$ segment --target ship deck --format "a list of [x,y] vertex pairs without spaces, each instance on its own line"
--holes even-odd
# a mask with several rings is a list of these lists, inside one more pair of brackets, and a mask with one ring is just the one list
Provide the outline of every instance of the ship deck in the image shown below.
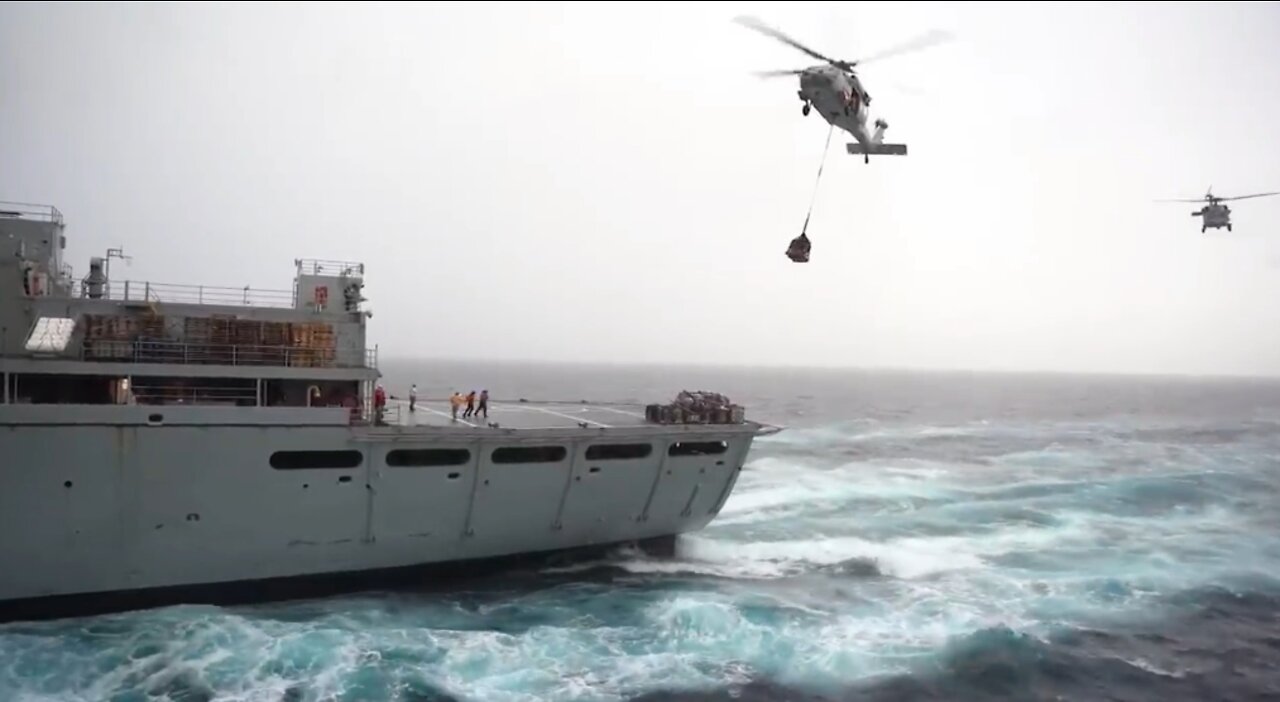
[[459,410],[457,420],[452,418],[450,406],[447,400],[418,400],[413,413],[409,411],[407,400],[388,399],[385,420],[388,425],[408,427],[440,427],[483,428],[493,423],[504,429],[528,430],[533,429],[610,428],[647,426],[643,406],[574,403],[568,402],[489,402],[488,417],[462,417],[465,408]]

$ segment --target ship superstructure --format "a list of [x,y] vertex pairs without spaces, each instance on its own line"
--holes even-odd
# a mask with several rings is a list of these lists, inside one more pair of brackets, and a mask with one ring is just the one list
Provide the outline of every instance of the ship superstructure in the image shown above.
[[367,348],[362,263],[297,259],[292,291],[270,291],[115,280],[110,265],[118,250],[90,259],[88,272],[78,279],[64,262],[65,222],[55,207],[0,203],[0,526],[0,606],[10,617],[47,616],[172,601],[219,601],[218,591],[240,585],[269,598],[278,584],[343,575],[352,583],[427,566],[674,537],[709,524],[728,498],[756,436],[777,430],[745,419],[741,408],[655,410],[604,405],[491,400],[488,417],[455,420],[447,404],[421,400],[411,413],[399,403],[374,411],[377,351]]

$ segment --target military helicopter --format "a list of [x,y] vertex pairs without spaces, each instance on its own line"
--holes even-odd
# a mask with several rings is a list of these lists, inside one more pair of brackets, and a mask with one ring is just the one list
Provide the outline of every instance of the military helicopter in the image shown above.
[[872,98],[852,68],[861,64],[937,44],[953,38],[949,33],[933,30],[878,54],[856,61],[845,61],[832,59],[811,49],[753,17],[738,16],[735,22],[774,38],[827,64],[800,69],[756,72],[761,77],[799,76],[799,88],[798,95],[803,104],[802,114],[808,116],[813,107],[829,124],[850,133],[857,141],[847,145],[848,154],[864,154],[864,163],[869,163],[869,155],[907,155],[906,144],[883,143],[884,133],[889,124],[881,117],[874,121],[875,132],[870,132],[867,127],[868,109]]
[[1204,198],[1159,200],[1158,202],[1186,202],[1190,203],[1207,202],[1200,210],[1190,213],[1193,217],[1198,216],[1202,217],[1202,233],[1206,232],[1208,228],[1226,228],[1228,232],[1232,231],[1229,206],[1220,203],[1229,201],[1275,195],[1280,194],[1280,192],[1271,192],[1232,197],[1219,197],[1212,194],[1211,185]]

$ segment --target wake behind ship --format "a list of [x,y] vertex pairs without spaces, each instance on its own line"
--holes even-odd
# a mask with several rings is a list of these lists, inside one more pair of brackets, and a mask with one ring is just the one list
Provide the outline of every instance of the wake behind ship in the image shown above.
[[0,351],[3,397],[0,414],[0,619],[64,616],[170,603],[262,600],[308,592],[308,585],[345,590],[426,576],[443,566],[636,542],[662,542],[706,526],[727,501],[756,436],[775,432],[713,394],[688,397],[666,406],[631,407],[588,403],[490,402],[488,417],[456,420],[442,401],[374,407],[378,354],[367,347],[362,264],[298,259],[292,291],[269,291],[113,280],[109,271],[116,250],[90,260],[89,273],[78,281],[63,260],[65,222],[56,207],[0,203]]

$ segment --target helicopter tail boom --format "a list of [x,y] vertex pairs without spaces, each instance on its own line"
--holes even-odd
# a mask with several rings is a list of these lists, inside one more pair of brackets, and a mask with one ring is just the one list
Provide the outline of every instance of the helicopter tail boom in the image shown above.
[[907,155],[907,144],[882,143],[865,146],[857,142],[847,143],[847,153],[855,155]]

